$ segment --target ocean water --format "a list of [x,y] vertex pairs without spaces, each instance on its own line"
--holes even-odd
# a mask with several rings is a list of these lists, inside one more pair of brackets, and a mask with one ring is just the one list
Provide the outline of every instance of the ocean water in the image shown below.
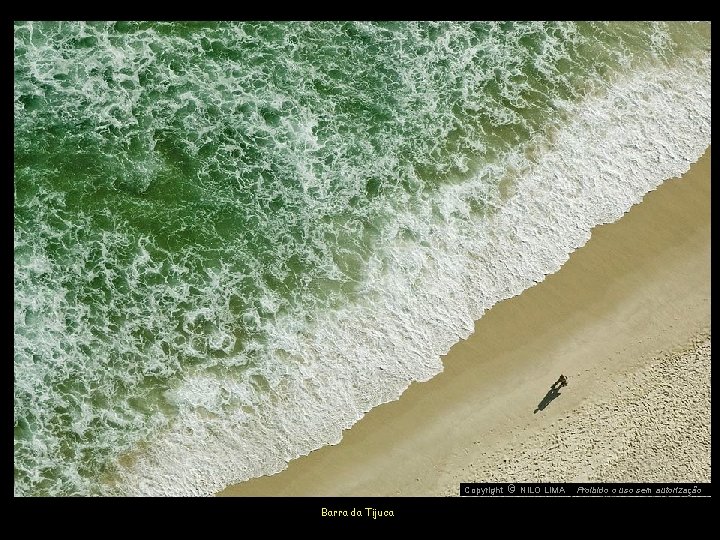
[[14,458],[16,495],[209,495],[229,484],[284,469],[288,461],[341,439],[342,433],[376,405],[398,398],[411,382],[428,380],[442,370],[441,355],[472,332],[474,321],[499,300],[514,296],[558,269],[599,223],[614,221],[660,183],[687,170],[710,143],[710,25],[706,23],[343,23],[335,22],[109,23],[23,22],[14,25],[14,197]]

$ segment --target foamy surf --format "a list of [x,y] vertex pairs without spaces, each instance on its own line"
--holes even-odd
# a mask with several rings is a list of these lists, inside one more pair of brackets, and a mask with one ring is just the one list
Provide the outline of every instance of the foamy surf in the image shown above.
[[283,470],[290,460],[341,439],[342,433],[376,405],[398,398],[411,382],[428,380],[442,370],[441,356],[472,331],[474,321],[497,302],[517,294],[557,270],[589,237],[593,226],[615,220],[664,180],[681,175],[710,142],[710,59],[700,27],[682,23],[335,24],[211,23],[20,23],[15,28],[16,79],[15,84],[15,493],[21,495],[210,495],[231,483]]
[[398,223],[408,223],[413,230],[428,229],[424,247],[407,242],[392,242],[382,253],[363,286],[363,301],[339,310],[315,313],[311,324],[298,325],[296,320],[279,320],[269,331],[274,348],[262,372],[269,391],[250,399],[255,412],[212,417],[197,411],[213,411],[226,399],[249,400],[252,373],[243,382],[191,376],[173,393],[183,411],[172,430],[155,440],[135,465],[122,473],[121,492],[136,495],[209,495],[232,483],[282,471],[290,460],[342,439],[342,434],[374,406],[397,399],[412,381],[425,381],[442,371],[441,355],[472,332],[474,321],[497,302],[516,295],[558,270],[573,251],[588,242],[593,227],[614,221],[665,180],[682,176],[710,144],[710,62],[706,58],[667,69],[656,68],[616,82],[603,94],[577,104],[563,103],[570,121],[556,132],[553,142],[532,162],[519,153],[507,158],[521,173],[508,200],[496,200],[497,212],[485,220],[468,221],[467,195],[483,186],[482,178],[444,190],[439,203],[442,219],[426,223],[433,210],[400,217]]

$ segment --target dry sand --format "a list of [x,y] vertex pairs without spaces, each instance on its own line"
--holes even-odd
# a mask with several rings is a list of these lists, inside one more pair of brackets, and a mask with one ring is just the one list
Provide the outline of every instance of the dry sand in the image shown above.
[[651,360],[647,366],[627,373],[617,372],[604,377],[595,397],[564,413],[560,418],[512,434],[510,439],[492,448],[483,447],[469,462],[446,476],[443,494],[457,495],[459,482],[710,482],[710,335],[698,335],[690,342],[685,350],[662,354]]
[[[527,480],[562,481],[710,481],[710,149],[681,180],[668,180],[616,223],[596,227],[588,244],[574,253],[560,271],[514,298],[499,303],[476,322],[474,335],[456,345],[444,359],[445,371],[427,383],[414,383],[397,401],[375,408],[343,436],[342,442],[293,461],[284,472],[226,488],[220,495],[255,496],[277,495],[328,496],[456,495],[460,481]],[[562,372],[570,382],[544,409],[533,413]]]

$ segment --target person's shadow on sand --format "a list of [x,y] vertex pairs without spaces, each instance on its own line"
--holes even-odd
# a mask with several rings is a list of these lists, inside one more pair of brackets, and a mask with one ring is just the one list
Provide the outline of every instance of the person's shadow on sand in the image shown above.
[[545,409],[552,401],[560,395],[559,389],[567,385],[567,380],[562,374],[559,379],[552,385],[550,389],[538,405],[536,409],[534,410],[534,414]]

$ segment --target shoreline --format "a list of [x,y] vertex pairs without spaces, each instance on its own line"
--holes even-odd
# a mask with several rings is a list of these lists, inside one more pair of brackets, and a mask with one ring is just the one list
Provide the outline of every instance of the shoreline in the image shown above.
[[[455,345],[443,359],[444,371],[426,383],[413,383],[398,400],[375,407],[347,431],[338,445],[324,447],[291,462],[286,470],[274,475],[256,478],[224,489],[220,496],[392,496],[453,494],[451,485],[476,479],[470,469],[481,470],[497,460],[501,450],[515,466],[514,476],[533,472],[508,445],[518,439],[545,441],[542,435],[563,419],[573,420],[573,414],[609,400],[619,381],[630,380],[669,353],[684,347],[699,335],[710,335],[710,148],[680,180],[667,180],[617,221],[593,228],[591,240],[573,253],[560,270],[517,296],[498,303],[476,322],[473,335]],[[560,373],[567,374],[569,385],[539,413],[532,413]],[[592,463],[578,467],[571,464],[563,470],[593,471]]]

